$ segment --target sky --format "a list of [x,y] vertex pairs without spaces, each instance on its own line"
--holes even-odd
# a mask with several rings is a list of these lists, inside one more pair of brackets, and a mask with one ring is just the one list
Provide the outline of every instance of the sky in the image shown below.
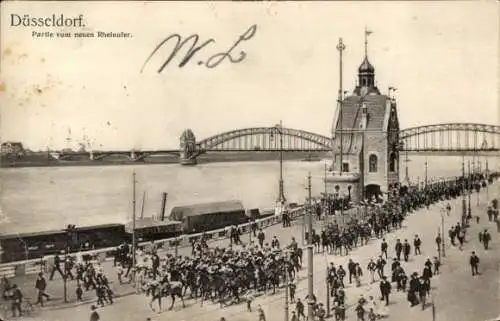
[[[233,129],[274,125],[282,120],[283,126],[330,135],[339,84],[339,57],[336,46],[340,36],[345,44],[343,76],[344,89],[350,91],[354,88],[358,67],[364,56],[364,26],[373,32],[368,39],[368,57],[375,68],[377,85],[384,94],[389,86],[395,87],[401,128],[439,123],[460,122],[499,124],[499,10],[495,1],[391,2],[369,2],[265,2],[260,3],[106,2],[62,2],[52,3],[2,2],[1,18],[0,105],[0,141],[19,141],[32,150],[76,148],[81,141],[90,149],[117,150],[178,148],[180,134],[187,128],[192,129],[198,140]],[[202,40],[213,38],[217,41],[200,51],[192,62],[179,69],[173,60],[160,75],[157,70],[173,47],[160,49],[141,73],[146,58],[162,40],[175,32],[185,37],[197,32]],[[11,27],[11,13],[39,17],[63,14],[67,17],[84,16],[85,27]],[[252,24],[257,26],[254,37],[240,43],[234,53],[245,51],[247,57],[239,63],[224,61],[216,68],[208,68],[196,62],[228,49]],[[33,32],[129,32],[131,38],[47,38],[31,37]]]

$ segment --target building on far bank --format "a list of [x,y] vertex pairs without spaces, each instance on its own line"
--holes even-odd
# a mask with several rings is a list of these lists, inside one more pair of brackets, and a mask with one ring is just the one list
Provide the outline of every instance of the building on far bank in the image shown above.
[[368,59],[365,40],[365,57],[358,69],[358,78],[356,86],[351,95],[339,99],[339,105],[334,116],[332,135],[334,140],[333,149],[333,175],[327,179],[328,190],[345,196],[350,195],[353,202],[360,202],[361,198],[368,199],[390,191],[395,183],[399,183],[399,124],[397,110],[397,104],[395,98],[382,94],[376,86],[375,77],[375,69]]
[[23,155],[24,153],[24,148],[22,143],[18,142],[2,142],[0,146],[0,154],[3,155],[13,155],[11,154],[19,155]]

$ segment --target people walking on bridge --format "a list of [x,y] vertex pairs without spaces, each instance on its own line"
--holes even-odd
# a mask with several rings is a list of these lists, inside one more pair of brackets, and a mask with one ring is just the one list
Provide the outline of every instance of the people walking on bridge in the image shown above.
[[471,267],[472,276],[479,275],[478,268],[479,262],[480,264],[480,260],[479,258],[474,251],[471,254],[469,261],[469,263]]

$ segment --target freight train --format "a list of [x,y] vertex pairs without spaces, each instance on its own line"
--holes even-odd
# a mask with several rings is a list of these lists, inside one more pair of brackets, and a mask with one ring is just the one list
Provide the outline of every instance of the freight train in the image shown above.
[[[82,227],[77,227],[73,225],[69,225],[64,229],[31,233],[19,233],[4,235],[0,235],[0,263],[40,258],[44,256],[59,253],[67,249],[71,252],[99,249],[117,246],[124,242],[132,242],[133,223],[123,224],[110,224]],[[240,201],[228,201],[226,202],[205,203],[174,207],[171,212],[170,217],[165,220],[163,216],[159,219],[147,218],[137,219],[135,223],[135,234],[138,242],[144,242],[170,238],[185,234],[190,234],[204,232],[221,228],[231,225],[237,225],[274,214],[267,212],[261,213],[259,209],[246,210]]]

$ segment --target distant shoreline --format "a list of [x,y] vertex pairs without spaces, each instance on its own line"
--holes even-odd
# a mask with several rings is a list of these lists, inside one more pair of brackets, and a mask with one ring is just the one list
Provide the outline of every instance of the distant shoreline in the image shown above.
[[[178,158],[174,156],[147,158],[141,161],[134,162],[129,160],[118,157],[110,157],[100,160],[93,161],[84,159],[68,160],[57,160],[45,155],[32,155],[25,156],[20,160],[16,161],[12,161],[2,158],[0,162],[0,168],[16,168],[39,167],[61,167],[100,166],[144,165],[175,164],[180,166]],[[223,162],[262,161],[267,161],[278,160],[278,152],[238,152],[236,153],[210,153],[198,156],[197,160],[199,164]],[[311,154],[304,152],[284,153],[284,160],[301,160],[313,162],[321,161],[323,159],[329,158],[328,153],[320,152]]]
[[[58,167],[99,166],[145,165],[174,164],[180,165],[178,158],[175,156],[168,156],[150,157],[140,161],[134,162],[119,156],[112,156],[99,160],[92,161],[82,157],[74,160],[57,160],[47,155],[47,153],[36,153],[36,154],[24,156],[21,160],[16,161],[12,161],[3,156],[0,160],[0,168],[16,168],[39,167]],[[279,156],[278,152],[262,152],[229,152],[219,153],[215,152],[200,155],[197,159],[198,164],[232,162],[265,161],[278,160]],[[306,162],[317,162],[326,159],[332,159],[331,154],[326,152],[316,152],[312,153],[304,152],[284,152],[284,160],[302,160]],[[429,156],[450,156],[461,157],[461,153],[433,152]],[[493,157],[498,156],[494,153],[479,153],[475,156],[484,156]],[[426,153],[409,152],[408,156],[425,156]],[[470,152],[463,156],[472,157],[474,153]],[[400,159],[404,161],[404,153]]]

